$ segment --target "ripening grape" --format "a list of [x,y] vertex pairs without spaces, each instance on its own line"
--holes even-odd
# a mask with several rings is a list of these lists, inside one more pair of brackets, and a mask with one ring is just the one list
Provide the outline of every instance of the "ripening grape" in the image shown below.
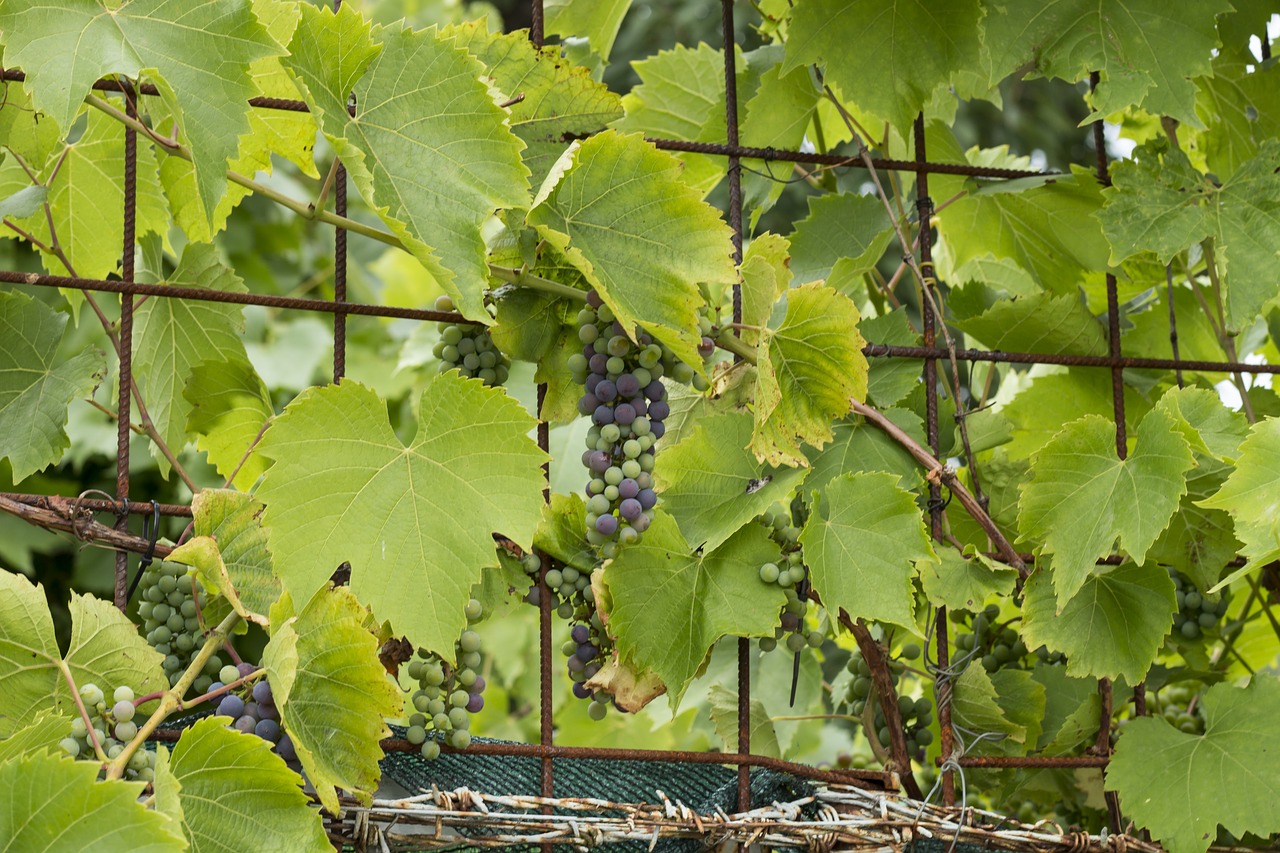
[[[207,632],[199,616],[205,594],[189,568],[175,563],[155,562],[145,570],[139,583],[139,597],[138,614],[142,623],[142,631],[148,643],[164,656],[163,668],[171,686],[176,685],[204,643]],[[224,659],[216,652],[206,662],[203,672],[197,675],[192,685],[192,692],[201,695],[205,693],[223,668]]]
[[[486,385],[495,386],[504,385],[509,375],[510,361],[496,346],[487,327],[479,324],[465,323],[439,322],[438,327],[440,338],[433,350],[433,354],[440,362],[439,369],[441,373],[456,369],[466,378],[480,378]],[[435,301],[435,311],[450,312],[454,310],[454,305],[450,297],[443,295]]]
[[[418,713],[411,715],[406,737],[420,748],[423,758],[433,759],[439,755],[441,737],[456,749],[463,749],[470,744],[470,716],[484,707],[483,693],[487,684],[479,672],[483,663],[482,638],[472,629],[463,630],[455,646],[456,668],[449,665],[440,656],[420,647],[407,669],[408,675],[418,681],[419,689],[411,696],[411,703]],[[481,621],[485,615],[482,603],[472,598],[464,610],[470,624]],[[536,561],[536,557],[525,565],[526,569]]]

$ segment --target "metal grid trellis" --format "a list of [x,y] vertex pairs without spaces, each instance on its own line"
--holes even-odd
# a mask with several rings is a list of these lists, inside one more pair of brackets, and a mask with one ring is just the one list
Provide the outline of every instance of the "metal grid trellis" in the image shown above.
[[[172,517],[191,517],[191,507],[130,501],[129,452],[131,409],[136,400],[140,417],[147,417],[131,373],[134,296],[192,299],[334,314],[334,382],[345,374],[345,336],[347,315],[391,317],[424,321],[461,320],[460,314],[347,302],[346,287],[347,232],[339,227],[335,235],[335,299],[330,301],[141,284],[134,280],[137,132],[126,127],[124,161],[124,226],[122,269],[119,281],[77,278],[0,270],[0,281],[25,286],[71,288],[87,292],[112,292],[121,294],[121,316],[114,346],[120,356],[115,501],[4,493],[0,498],[35,505],[60,500],[88,510],[116,513],[115,531],[126,531],[129,514],[158,512]],[[739,112],[736,89],[733,0],[720,0],[724,52],[727,138],[724,143],[695,143],[669,139],[650,139],[660,149],[726,156],[729,199],[727,214],[732,231],[735,261],[741,262],[743,246],[741,160],[746,158],[914,173],[916,177],[920,269],[929,271],[920,283],[923,288],[934,289],[930,220],[934,209],[928,186],[929,174],[949,174],[991,179],[1019,178],[1044,172],[932,162],[927,159],[923,115],[916,120],[914,160],[897,160],[742,147],[738,140]],[[750,754],[750,698],[749,641],[738,640],[738,743],[733,753],[609,749],[555,746],[551,712],[552,645],[550,593],[544,581],[550,562],[542,554],[543,564],[539,625],[540,699],[540,738],[538,744],[475,744],[468,749],[477,753],[539,757],[543,796],[552,796],[552,757],[606,758],[738,765],[739,808],[750,809],[749,767],[782,769],[818,780],[892,787],[891,773],[824,770]],[[1280,365],[1180,360],[1170,315],[1172,358],[1127,357],[1122,354],[1116,277],[1106,275],[1108,348],[1107,356],[956,350],[938,345],[939,324],[930,299],[922,299],[923,346],[898,346],[870,343],[863,350],[868,357],[914,358],[923,362],[927,440],[936,458],[939,454],[938,361],[1065,365],[1109,369],[1112,379],[1117,455],[1126,456],[1123,370],[1134,368],[1257,375],[1280,373]],[[940,609],[936,621],[937,690],[944,803],[954,804],[954,768],[1101,768],[1108,764],[1111,684],[1104,679],[1098,737],[1090,755],[1058,757],[971,757],[957,754],[949,703],[947,614]],[[123,94],[128,116],[136,117],[136,97],[159,94],[153,85],[101,80],[93,88]],[[1102,122],[1092,124],[1098,181],[1109,182]],[[931,528],[935,539],[942,539],[941,486],[931,480],[929,500]],[[123,610],[127,585],[127,550],[116,554],[114,601]],[[249,102],[254,108],[305,111],[305,102],[256,97]],[[532,0],[530,39],[539,48],[543,43],[543,2]],[[340,216],[346,213],[346,173],[339,163],[334,172],[335,205]],[[741,286],[734,285],[733,320],[742,321]],[[389,750],[418,750],[406,741],[390,739],[382,745]],[[1117,802],[1108,794],[1113,830],[1121,828]],[[22,71],[0,69],[3,81],[24,81]],[[548,450],[548,424],[539,423],[538,444]],[[1134,700],[1140,713],[1146,710],[1140,686]],[[538,386],[540,405],[547,388]]]

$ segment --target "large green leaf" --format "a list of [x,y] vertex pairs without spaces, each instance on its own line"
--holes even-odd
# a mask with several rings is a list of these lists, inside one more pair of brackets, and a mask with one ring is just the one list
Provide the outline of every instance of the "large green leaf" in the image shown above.
[[253,496],[229,490],[205,489],[193,497],[194,532],[196,536],[213,538],[230,581],[241,601],[252,612],[265,614],[281,594],[280,581],[275,577],[267,544],[268,534],[261,524],[264,505]]
[[187,433],[196,436],[197,447],[206,453],[209,461],[223,478],[234,476],[231,484],[242,489],[251,488],[266,469],[267,461],[251,446],[274,412],[268,389],[251,364],[245,359],[234,357],[226,360],[203,361],[192,366],[182,394],[189,409],[185,426]]
[[953,73],[977,62],[980,48],[978,23],[984,12],[976,0],[798,0],[792,13],[783,73],[800,65],[823,64],[827,80],[856,101],[859,106],[892,124],[899,132],[905,132],[939,87],[949,83]]
[[1126,725],[1106,774],[1106,788],[1119,792],[1124,812],[1147,830],[1171,853],[1203,853],[1216,839],[1218,825],[1239,839],[1249,832],[1264,837],[1280,829],[1280,812],[1273,807],[1280,798],[1280,682],[1271,674],[1258,674],[1244,690],[1223,682],[1205,692],[1200,708],[1206,724],[1203,736],[1183,733],[1158,716],[1134,720]]
[[970,731],[998,733],[1008,740],[1020,744],[1025,744],[1027,740],[1027,728],[1011,720],[999,704],[997,691],[991,677],[981,665],[969,665],[955,681],[952,711],[954,724]]
[[1152,251],[1165,263],[1192,244],[1212,237],[1217,249],[1218,272],[1222,275],[1227,325],[1235,331],[1252,323],[1264,305],[1275,297],[1273,272],[1280,255],[1280,175],[1280,142],[1273,140],[1263,144],[1255,157],[1244,163],[1221,187],[1196,171],[1181,150],[1170,149],[1167,142],[1155,141],[1138,150],[1136,158],[1116,167],[1113,188],[1106,192],[1106,205],[1098,215],[1112,250],[1111,262],[1116,264],[1142,251]]
[[22,576],[0,570],[0,691],[6,698],[0,710],[0,737],[6,737],[37,719],[42,712],[55,710],[66,715],[77,710],[61,667],[66,666],[78,687],[93,682],[107,692],[119,686],[130,686],[138,696],[169,687],[160,665],[163,658],[140,637],[136,627],[108,602],[89,595],[73,594],[70,601],[71,635],[66,655],[60,653],[43,587],[33,585]]
[[259,737],[231,730],[226,716],[203,719],[184,731],[167,762],[165,774],[156,773],[157,799],[176,795],[180,810],[181,827],[194,853],[217,853],[246,850],[273,851],[331,851],[319,811],[313,809],[302,789],[302,778],[271,750],[271,744]]
[[548,34],[587,39],[592,49],[603,59],[608,59],[623,19],[633,0],[544,0],[545,29]]
[[[210,359],[248,364],[240,334],[244,327],[242,308],[236,305],[177,298],[152,298],[137,309],[135,324],[134,374],[152,421],[164,442],[177,453],[187,442],[187,421],[194,407],[184,391],[197,365]],[[243,280],[222,263],[213,244],[188,244],[176,269],[166,284],[176,287],[194,287],[230,292],[245,292]],[[168,473],[168,461],[153,447],[153,453],[162,472]]]
[[0,740],[0,764],[33,752],[52,750],[58,749],[59,742],[68,736],[72,721],[71,717],[55,713],[39,715],[29,724]]
[[989,6],[984,36],[992,67],[991,84],[1031,61],[1035,72],[1073,82],[1087,78],[1091,71],[1100,71],[1102,81],[1091,100],[1101,116],[1139,105],[1153,115],[1167,114],[1193,126],[1199,125],[1194,111],[1195,86],[1192,78],[1211,74],[1211,54],[1218,45],[1215,17],[1232,8],[1225,0],[1172,4],[1157,0],[1012,0]]
[[[680,161],[646,143],[640,136],[606,131],[576,145],[564,156],[542,189],[529,219],[539,233],[576,265],[628,332],[638,323],[690,365],[702,365],[695,348],[699,342],[696,308],[702,301],[697,284],[722,284],[736,281],[729,230],[716,210],[702,201],[682,178]],[[563,177],[552,187],[549,182],[563,169]]]
[[[820,451],[809,449],[806,454],[812,469],[806,481],[808,491],[821,489],[831,480],[845,473],[881,471],[896,475],[908,484],[915,482],[920,472],[919,464],[904,448],[878,428],[866,423],[859,416],[851,416],[832,424],[833,440]],[[887,418],[923,446],[927,444],[922,418],[905,409],[891,408],[881,411]]]
[[577,493],[566,495],[553,493],[550,500],[543,509],[543,514],[535,535],[535,545],[557,561],[588,574],[595,568],[596,556],[585,537],[585,507],[582,497]]
[[833,438],[831,422],[849,412],[852,399],[865,400],[869,367],[861,349],[865,342],[856,328],[861,316],[851,299],[817,282],[788,290],[786,313],[776,327],[766,330],[758,347],[754,429],[751,446],[758,458],[772,465],[805,465],[802,443],[820,449]]
[[785,597],[777,584],[766,584],[759,579],[759,566],[778,558],[778,548],[760,525],[748,525],[715,551],[705,555],[689,545],[670,516],[659,512],[641,542],[623,549],[619,557],[606,565],[603,577],[612,599],[608,623],[622,657],[658,674],[676,705],[716,641],[723,636],[771,636]]
[[[293,73],[324,134],[342,159],[361,193],[469,318],[489,323],[482,301],[487,282],[481,224],[497,210],[528,207],[528,171],[520,160],[521,142],[513,135],[505,112],[495,104],[481,78],[484,66],[437,30],[416,31],[396,26],[372,30],[350,4],[335,13],[305,4],[284,65]],[[355,118],[347,113],[348,96],[353,90],[359,107]]]
[[1070,423],[1032,459],[1031,480],[1023,485],[1018,522],[1023,539],[1039,542],[1039,552],[1052,555],[1052,574],[1059,612],[1084,585],[1089,575],[1096,571],[1095,560],[1109,553],[1117,541],[1133,560],[1142,565],[1151,546],[1167,526],[1186,488],[1186,474],[1194,465],[1192,454],[1173,417],[1158,408],[1144,417],[1137,430],[1136,446],[1125,461],[1116,456],[1114,423],[1093,414]]
[[1057,293],[1072,293],[1084,275],[1104,268],[1107,260],[1107,244],[1092,215],[1101,207],[1100,189],[1094,176],[1079,168],[1070,176],[1058,177],[1049,182],[1037,178],[978,186],[938,214],[940,229],[956,267],[986,256],[1012,259],[1043,286]]
[[766,326],[776,301],[789,287],[793,277],[789,265],[789,238],[767,233],[756,237],[748,244],[739,272],[741,276],[742,320],[744,327],[741,331],[742,340],[752,346],[757,344],[761,334],[756,328]]
[[[1212,75],[1197,79],[1197,115],[1206,128],[1197,138],[1196,147],[1202,150],[1209,169],[1218,174],[1231,174],[1258,152],[1261,143],[1280,135],[1280,74],[1273,66],[1257,65],[1255,57],[1250,53],[1246,58],[1229,58],[1221,54],[1214,62]],[[1273,10],[1263,9],[1257,20],[1269,17]]]
[[981,610],[988,599],[994,597],[1006,597],[1012,592],[1018,577],[1014,569],[984,556],[970,545],[963,554],[947,547],[938,551],[939,561],[923,561],[919,563],[921,585],[930,602],[936,606],[973,612]]
[[[1055,295],[1048,293],[1039,293],[1010,300],[1000,300],[978,312],[957,314],[954,324],[989,348],[1009,352],[1026,352],[1050,354],[1064,353],[1095,356],[1108,354],[1108,346],[1104,328],[1087,309],[1076,294]],[[972,286],[960,292],[968,292]]]
[[0,372],[0,457],[9,459],[14,484],[19,483],[32,473],[59,461],[70,444],[66,431],[68,408],[73,401],[89,394],[101,379],[105,370],[104,352],[90,348],[66,360],[57,356],[68,318],[24,294],[0,291]]
[[512,132],[527,144],[522,157],[537,181],[542,179],[573,138],[581,138],[598,131],[622,116],[623,110],[619,97],[602,84],[592,79],[586,69],[564,60],[559,47],[535,48],[524,32],[501,34],[487,32],[482,22],[472,22],[444,32],[484,64],[489,76],[500,90],[510,98],[523,95],[523,99],[509,107]]
[[713,551],[739,530],[775,503],[789,500],[807,472],[800,468],[770,468],[761,464],[748,447],[752,433],[753,417],[747,412],[733,412],[707,416],[699,420],[693,432],[675,445],[662,449],[654,474],[664,509],[675,518],[685,538],[693,547]]
[[795,281],[801,284],[828,278],[837,261],[848,258],[853,262],[851,273],[857,275],[874,268],[893,236],[893,230],[881,199],[876,196],[851,193],[811,196],[808,200],[808,215],[797,223],[791,239],[791,260],[789,265]]
[[[738,752],[739,723],[738,708],[738,693],[720,684],[714,684],[707,695],[710,714],[717,733],[728,751]],[[748,743],[752,754],[782,758],[782,753],[774,725],[759,696],[752,696],[749,705],[750,730]]]
[[1218,491],[1211,497],[1198,502],[1198,506],[1222,510],[1228,513],[1235,523],[1235,535],[1244,545],[1240,552],[1249,560],[1246,566],[1230,574],[1223,584],[1264,564],[1280,558],[1280,443],[1280,418],[1268,418],[1253,425],[1242,445],[1238,465]]
[[337,813],[337,787],[367,802],[377,786],[383,754],[378,740],[391,734],[383,719],[399,717],[404,695],[388,677],[377,656],[379,640],[365,628],[369,613],[348,588],[327,586],[316,593],[296,617],[286,616],[284,606],[272,609],[272,636],[261,658],[282,714],[283,726],[291,738],[305,772],[326,810]]
[[1142,566],[1123,564],[1090,576],[1060,611],[1050,578],[1043,572],[1037,573],[1026,585],[1023,612],[1023,635],[1029,648],[1044,645],[1067,656],[1067,674],[1074,677],[1122,678],[1131,685],[1141,682],[1169,632],[1177,606],[1174,596],[1175,586],[1166,569],[1154,564]]
[[[6,4],[0,7],[0,31],[4,31],[8,65],[21,67],[27,74],[26,86],[37,109],[50,115],[60,128],[70,129],[83,99],[98,78],[118,73],[135,79],[155,69],[163,104],[178,119],[181,140],[192,150],[200,206],[208,220],[226,190],[227,161],[237,155],[240,137],[250,130],[248,99],[256,95],[249,67],[253,61],[282,51],[253,15],[250,0],[212,0],[194,5],[178,0],[130,0],[117,4],[86,0]],[[199,61],[199,57],[215,57],[217,61]]]
[[[277,574],[296,600],[307,600],[344,560],[352,564],[351,588],[373,611],[416,644],[452,657],[455,640],[466,624],[463,610],[483,567],[496,565],[491,535],[498,531],[527,549],[541,514],[542,465],[546,457],[528,436],[536,422],[506,393],[451,373],[435,376],[421,395],[417,434],[407,448],[391,429],[385,402],[370,389],[353,381],[303,392],[274,422],[261,442],[262,453],[275,460],[257,494],[267,507],[264,517]],[[412,588],[430,589],[430,595],[405,595]]]
[[[640,82],[621,101],[627,114],[613,125],[622,132],[640,132],[649,137],[678,139],[683,141],[719,143],[727,139],[724,85],[724,53],[702,42],[696,47],[678,46],[632,63]],[[685,164],[683,180],[705,197],[725,175],[726,162],[723,157],[696,153],[681,153],[674,156]],[[741,69],[746,65],[739,54],[737,67]]]
[[0,764],[0,789],[6,792],[0,800],[0,837],[5,843],[5,850],[26,853],[180,853],[188,848],[179,830],[165,815],[145,807],[140,800],[145,784],[138,782],[96,781],[100,768],[96,763],[75,761],[48,753],[37,753]]
[[800,537],[814,588],[821,594],[824,606],[835,612],[843,608],[850,617],[884,621],[903,626],[914,626],[912,583],[915,563],[937,559],[913,495],[900,487],[896,476],[884,473],[845,474],[831,480],[816,499]]

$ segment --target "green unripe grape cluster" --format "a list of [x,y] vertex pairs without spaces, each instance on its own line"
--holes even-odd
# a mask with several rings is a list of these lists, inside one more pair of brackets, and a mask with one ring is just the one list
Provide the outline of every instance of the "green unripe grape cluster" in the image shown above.
[[[439,369],[441,373],[457,369],[464,377],[481,379],[488,386],[503,386],[509,377],[510,360],[497,348],[487,327],[478,324],[441,322],[437,326],[440,338],[433,349],[433,354],[439,361]],[[440,296],[435,303],[435,311],[454,311],[453,301],[447,296]]]
[[[96,683],[85,683],[78,691],[89,720],[78,714],[72,719],[68,736],[59,743],[60,748],[73,759],[96,760],[95,740],[107,759],[113,760],[119,756],[127,744],[136,738],[142,718],[137,715],[134,691],[127,686],[117,687],[109,698]],[[139,746],[126,764],[125,779],[149,782],[154,780],[155,754]]]
[[[417,682],[419,688],[410,696],[414,712],[410,717],[405,739],[418,746],[423,757],[430,760],[440,755],[440,743],[444,742],[456,749],[464,749],[471,744],[470,715],[479,712],[484,706],[485,678],[479,673],[483,664],[482,641],[479,634],[467,627],[461,634],[455,645],[456,668],[434,653],[420,647],[407,667],[408,676]],[[465,611],[469,625],[482,621],[485,615],[481,602],[472,598],[466,606]],[[434,732],[439,739],[430,736]]]
[[[138,590],[139,599],[138,614],[142,623],[142,632],[148,643],[161,654],[165,656],[162,665],[171,686],[176,685],[202,646],[208,631],[201,623],[200,611],[207,599],[191,568],[176,563],[158,562],[150,565],[143,573]],[[199,695],[207,692],[225,662],[220,653],[214,653],[192,684],[192,692]]]
[[[868,737],[875,736],[879,744],[888,749],[890,742],[890,731],[879,700],[875,695],[870,666],[856,650],[846,667],[852,677],[844,700],[854,716],[862,717],[867,708],[868,701],[872,703],[874,732],[868,732]],[[923,761],[925,750],[933,741],[933,733],[929,728],[933,720],[933,702],[926,697],[915,698],[900,694],[897,699],[908,754],[917,761]],[[891,682],[897,690],[906,667],[902,660],[891,660],[889,664]],[[904,646],[902,657],[912,660],[920,656],[919,646]]]
[[1198,640],[1205,636],[1217,633],[1229,606],[1229,600],[1225,592],[1217,595],[1210,595],[1200,592],[1189,578],[1171,568],[1168,571],[1176,586],[1175,596],[1178,609],[1173,618],[1173,632],[1175,637],[1191,641]]
[[1033,669],[1037,658],[1052,663],[1061,662],[1061,654],[1051,653],[1042,647],[1033,657],[1016,629],[1007,624],[1000,625],[1000,608],[993,603],[975,614],[957,610],[951,612],[951,620],[958,628],[954,641],[958,655],[972,655],[988,673],[1010,668],[1023,669]]

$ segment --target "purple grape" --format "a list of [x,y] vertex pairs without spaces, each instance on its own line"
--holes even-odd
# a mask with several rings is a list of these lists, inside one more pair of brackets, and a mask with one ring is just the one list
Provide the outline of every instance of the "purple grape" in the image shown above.
[[241,663],[235,666],[241,677],[245,677],[250,675],[257,671],[258,667],[248,663]]
[[211,683],[207,692],[213,693],[223,689],[225,686],[221,681],[215,681]]
[[470,697],[466,706],[465,706],[468,713],[477,713],[484,708],[484,697],[481,695],[472,693]]
[[649,408],[647,404],[642,397],[638,397],[629,403],[635,411],[637,417],[642,417],[648,414]]
[[279,709],[273,704],[260,704],[258,707],[258,715],[260,719],[266,719],[279,721],[280,717]]
[[487,683],[483,677],[478,675],[474,682],[470,688],[471,693],[478,695],[483,693]]
[[637,499],[643,509],[647,510],[653,508],[656,503],[656,493],[651,489],[643,489],[637,494]]
[[[594,452],[591,450],[585,450],[581,456],[581,464],[585,467],[590,467],[590,460]],[[587,496],[590,496],[589,491]]]
[[665,433],[665,424],[659,420],[651,421],[651,434],[655,440],[661,438]]
[[601,664],[597,661],[590,661],[584,668],[584,673],[588,679],[592,678],[601,670]]
[[255,734],[267,741],[274,743],[280,739],[281,731],[279,724],[273,720],[264,719],[257,723],[254,730]]
[[569,672],[573,673],[583,671],[585,665],[584,661],[575,655],[569,658],[566,665]]
[[715,347],[715,343],[711,338],[704,336],[697,347],[699,355],[705,359],[713,354]]
[[592,393],[586,393],[581,398],[578,405],[579,412],[582,414],[591,414],[599,404],[598,400]]
[[619,405],[613,410],[612,415],[615,422],[621,425],[629,425],[634,421],[637,415],[635,408],[629,404],[625,403]]
[[615,320],[612,324],[611,329],[614,336],[626,336],[626,331],[624,326],[619,321]]
[[618,395],[618,391],[615,383],[605,379],[598,384],[593,392],[599,401],[603,403],[611,402],[616,399]]
[[600,382],[604,381],[604,377],[601,374],[591,373],[587,377],[584,383],[585,389],[588,393],[595,393],[596,389]]
[[660,400],[654,402],[650,405],[648,410],[651,421],[663,421],[670,415],[670,405],[665,401]]
[[612,515],[603,515],[598,518],[596,522],[596,530],[601,534],[607,536],[611,536],[617,531],[618,525],[618,519]]
[[630,398],[635,396],[639,391],[639,383],[633,375],[628,373],[619,377],[616,383],[618,393],[625,397]]
[[598,405],[593,412],[593,419],[595,424],[601,426],[614,422],[615,416],[614,408],[604,405]]
[[589,360],[596,354],[593,344],[584,345],[582,353],[584,357]]
[[665,388],[659,380],[655,379],[650,384],[645,387],[644,392],[645,396],[652,401],[664,400],[666,396]]
[[254,684],[252,692],[253,697],[259,704],[272,702],[272,694],[269,682],[265,680],[261,680]]
[[591,690],[586,687],[584,683],[579,682],[575,682],[572,686],[573,693],[577,698],[585,700],[591,696]]
[[795,632],[799,626],[799,620],[796,614],[784,612],[780,619],[780,624],[784,631]]
[[221,700],[217,708],[217,715],[230,717],[236,719],[243,715],[245,708],[245,703],[239,696],[233,695],[226,695]]
[[296,751],[290,737],[286,734],[282,734],[275,748],[278,755],[286,761],[291,761],[296,760]]
[[579,644],[579,646],[575,653],[576,657],[580,659],[584,664],[598,656],[599,652],[598,648],[594,645],[590,643]]
[[642,514],[643,508],[639,500],[633,498],[629,498],[623,500],[619,506],[619,511],[622,517],[628,521],[633,522]]
[[251,700],[246,703],[245,706],[244,715],[253,717],[258,720],[259,716],[259,704]]
[[651,517],[643,514],[630,523],[632,528],[636,530],[639,534],[645,532],[649,527],[651,523]]
[[246,715],[238,718],[234,724],[234,728],[239,731],[246,734],[253,733],[258,721],[251,716]]
[[593,349],[594,354],[589,357],[589,370],[593,373],[598,374],[603,376],[607,371],[608,355],[601,353],[594,353]]
[[571,636],[574,642],[581,644],[588,642],[590,635],[590,631],[587,625],[581,624],[576,624],[571,631]]
[[591,451],[587,464],[591,471],[596,474],[601,475],[611,467],[611,460],[609,455],[603,451]]
[[599,295],[594,290],[587,293],[586,301],[589,307],[593,309],[598,309],[603,303],[603,302]]
[[634,479],[626,478],[619,484],[618,488],[620,497],[624,499],[635,498],[640,490],[638,484]]

